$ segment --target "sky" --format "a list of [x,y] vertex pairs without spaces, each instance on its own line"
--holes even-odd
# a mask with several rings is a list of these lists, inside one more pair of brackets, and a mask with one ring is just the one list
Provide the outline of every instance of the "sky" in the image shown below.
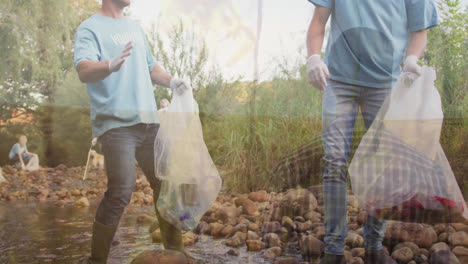
[[[228,79],[240,76],[247,80],[252,80],[254,76],[254,51],[257,34],[258,1],[252,0],[132,0],[130,12],[132,18],[139,21],[148,33],[152,24],[157,25],[157,31],[163,35],[167,33],[169,29],[181,19],[187,27],[207,42],[210,65],[217,65]],[[307,28],[313,14],[314,6],[306,0],[263,0],[262,24],[259,45],[259,79],[264,80],[272,77],[278,64],[285,60],[289,63],[293,63],[298,60],[305,61],[305,41]],[[462,0],[464,4],[468,4],[468,0]]]

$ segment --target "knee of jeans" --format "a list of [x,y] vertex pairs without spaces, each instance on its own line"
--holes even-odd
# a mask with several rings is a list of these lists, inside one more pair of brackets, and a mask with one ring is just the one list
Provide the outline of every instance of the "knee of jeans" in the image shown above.
[[115,206],[120,206],[124,207],[128,205],[130,203],[133,191],[133,187],[121,187],[119,188],[110,188],[106,191],[105,196],[106,200],[107,200]]

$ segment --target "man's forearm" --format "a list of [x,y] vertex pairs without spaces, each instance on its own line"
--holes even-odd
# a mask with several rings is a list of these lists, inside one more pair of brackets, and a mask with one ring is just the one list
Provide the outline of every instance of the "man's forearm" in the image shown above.
[[427,31],[425,30],[420,30],[422,31],[412,32],[410,36],[408,45],[407,50],[407,56],[412,55],[416,55],[419,59],[423,54],[426,47],[427,41]]
[[172,77],[163,70],[160,66],[156,64],[153,68],[152,72],[150,74],[152,82],[158,85],[164,86],[166,87],[170,87],[170,84]]
[[102,61],[98,62],[92,61],[83,61],[78,64],[77,69],[80,81],[84,83],[93,83],[101,81],[108,77],[111,73],[109,69],[109,61]]
[[324,38],[324,29],[319,27],[314,27],[311,22],[311,26],[309,28],[307,36],[307,45],[308,57],[309,57],[314,54],[320,54]]
[[320,54],[321,52],[323,42],[325,33],[325,26],[330,14],[330,10],[328,8],[317,6],[315,10],[314,15],[310,23],[309,28],[307,34],[307,47],[308,57],[315,54]]

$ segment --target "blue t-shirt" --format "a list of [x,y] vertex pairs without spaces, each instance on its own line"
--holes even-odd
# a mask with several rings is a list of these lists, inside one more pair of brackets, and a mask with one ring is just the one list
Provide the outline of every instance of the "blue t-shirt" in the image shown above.
[[438,25],[437,9],[433,0],[308,0],[312,3],[329,8],[331,12],[331,28],[324,59],[329,69],[331,79],[350,84],[381,88],[389,88],[393,86],[401,72],[400,66],[406,51],[409,33],[429,28]]
[[96,14],[86,20],[78,27],[75,37],[74,59],[76,67],[82,60],[103,61],[116,57],[124,48],[129,41],[133,41],[134,45],[132,53],[126,60],[119,71],[113,73],[103,80],[95,83],[87,83],[87,89],[90,100],[93,137],[98,137],[108,130],[113,128],[129,126],[139,123],[158,123],[157,110],[150,73],[156,63],[141,26],[129,19],[116,19]]
[[28,151],[26,144],[24,147],[19,144],[20,143],[15,143],[11,149],[9,153],[9,157],[10,161],[12,159],[19,154],[22,154]]

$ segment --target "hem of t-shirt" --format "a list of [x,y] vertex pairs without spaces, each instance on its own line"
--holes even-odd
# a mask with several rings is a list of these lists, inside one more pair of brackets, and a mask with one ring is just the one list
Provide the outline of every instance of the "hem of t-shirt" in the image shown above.
[[423,23],[425,24],[422,24],[415,26],[409,28],[408,31],[410,32],[414,32],[422,30],[429,29],[431,28],[439,25],[439,23],[433,23],[429,24]]
[[317,5],[325,7],[330,9],[331,8],[331,4],[327,1],[321,0],[307,0],[311,3],[315,5]]
[[108,131],[115,128],[126,127],[131,126],[142,123],[145,124],[160,124],[159,120],[156,118],[157,119],[153,122],[144,121],[140,120],[124,124],[122,124],[114,126],[110,126],[106,128],[96,131],[93,128],[92,137],[95,138],[100,137]]
[[389,85],[385,85],[368,82],[356,80],[354,79],[350,79],[339,77],[338,77],[331,75],[329,78],[329,79],[340,82],[352,85],[360,86],[364,86],[374,88],[379,88],[386,89],[391,88],[391,84]]
[[153,62],[155,63],[152,63],[152,65],[149,65],[149,72],[152,72],[153,69],[156,64],[157,66],[157,62]]

